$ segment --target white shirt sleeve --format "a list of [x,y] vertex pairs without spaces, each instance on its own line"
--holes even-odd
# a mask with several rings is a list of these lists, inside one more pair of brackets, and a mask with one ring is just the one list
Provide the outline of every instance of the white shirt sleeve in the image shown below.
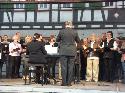
[[[9,44],[9,55],[14,56],[20,56],[20,54],[22,51],[22,49],[21,44],[16,44],[15,46],[13,42]],[[12,50],[17,48],[19,48],[19,50],[18,51],[14,51]]]
[[0,51],[0,60],[2,57],[2,53]]
[[113,44],[113,49],[116,50],[117,50],[118,46],[117,42],[115,40]]
[[11,42],[9,45],[9,52],[10,54],[13,50],[13,46]]

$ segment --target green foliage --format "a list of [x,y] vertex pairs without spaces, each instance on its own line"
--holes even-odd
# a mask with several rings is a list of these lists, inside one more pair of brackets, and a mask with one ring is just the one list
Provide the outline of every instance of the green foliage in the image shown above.
[[93,3],[89,3],[89,7],[87,7],[86,8],[85,3],[74,3],[73,6],[74,9],[86,9],[84,8],[97,9],[102,8],[103,4],[102,6],[102,2],[97,2]]
[[97,9],[102,7],[102,5],[103,7],[102,2],[97,2],[95,3],[89,3],[89,7],[93,9]]
[[2,3],[4,4],[0,4],[0,8],[3,9],[13,9],[14,7],[14,5],[10,3]]
[[32,11],[36,9],[37,7],[37,5],[32,3],[30,4],[25,4],[25,9],[29,11]]
[[84,9],[85,7],[85,3],[74,3],[73,6],[74,9]]

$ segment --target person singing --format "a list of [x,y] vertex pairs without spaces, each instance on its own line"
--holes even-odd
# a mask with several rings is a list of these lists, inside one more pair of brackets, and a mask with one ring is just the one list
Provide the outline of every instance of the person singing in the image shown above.
[[2,41],[2,37],[0,35],[0,78],[2,78],[2,72],[3,62],[4,64],[3,59],[3,45],[1,41]]
[[15,78],[20,77],[18,75],[19,71],[19,67],[18,69],[20,60],[20,55],[22,51],[21,43],[20,45],[18,42],[18,36],[14,35],[13,38],[13,43],[12,41],[9,45],[9,50],[10,60],[11,64],[10,62],[11,67],[10,65],[11,78]]

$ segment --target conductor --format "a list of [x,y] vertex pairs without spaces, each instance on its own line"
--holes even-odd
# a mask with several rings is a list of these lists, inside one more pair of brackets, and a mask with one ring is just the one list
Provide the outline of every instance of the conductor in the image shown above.
[[77,31],[76,31],[73,29],[72,28],[73,26],[71,21],[66,21],[65,24],[65,29],[60,30],[60,31],[57,37],[56,41],[59,42],[60,42],[59,49],[59,53],[61,57],[60,58],[61,66],[62,82],[62,86],[71,86],[71,85],[73,78],[73,71],[74,63],[77,52],[76,43],[79,43],[80,41]]

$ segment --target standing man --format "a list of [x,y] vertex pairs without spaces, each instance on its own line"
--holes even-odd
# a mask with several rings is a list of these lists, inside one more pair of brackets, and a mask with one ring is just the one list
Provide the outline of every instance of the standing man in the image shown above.
[[104,77],[105,81],[110,82],[114,83],[113,82],[113,81],[115,78],[116,63],[116,60],[114,56],[115,51],[117,51],[118,47],[118,45],[116,41],[113,37],[113,32],[111,31],[109,31],[105,34],[107,34],[107,38],[105,42],[104,42],[102,46],[104,47],[104,53],[103,57],[104,61],[105,69],[104,73],[105,71]]
[[73,27],[72,22],[68,21],[66,21],[65,24],[65,29],[61,30],[58,35],[56,41],[59,42],[60,42],[59,49],[59,54],[61,55],[60,60],[61,64],[62,80],[62,86],[71,86],[71,83],[73,79],[73,71],[74,63],[77,52],[76,42],[77,43],[81,42],[80,41],[77,31],[73,30],[72,27]]
[[7,35],[5,35],[4,34],[2,43],[3,45],[3,60],[6,64],[6,78],[11,78],[10,73],[10,61],[9,58],[10,60],[9,51],[9,45],[11,41],[11,39],[10,41]]
[[2,37],[0,35],[0,80],[2,77],[2,73],[3,61],[3,46],[2,41]]

